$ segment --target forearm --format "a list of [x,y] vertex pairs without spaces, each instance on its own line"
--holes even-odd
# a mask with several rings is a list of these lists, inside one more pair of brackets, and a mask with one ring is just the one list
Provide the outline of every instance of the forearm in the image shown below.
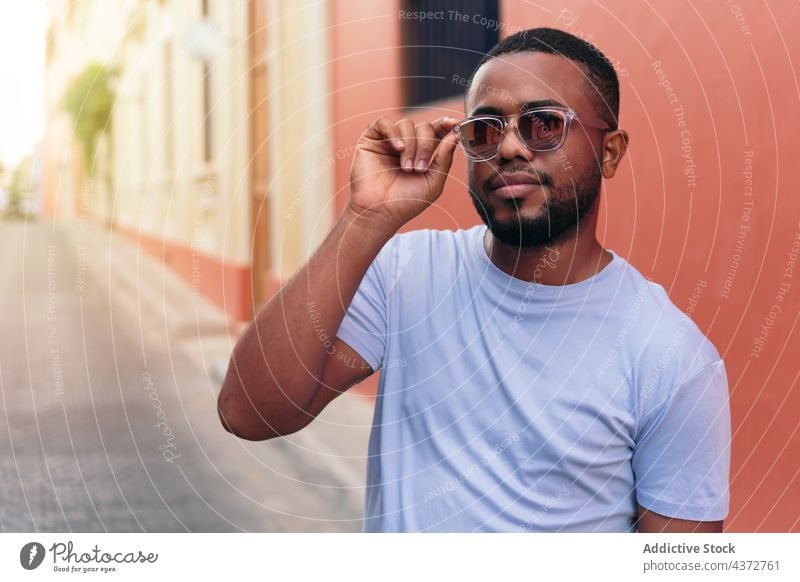
[[346,209],[310,260],[276,293],[258,314],[237,343],[219,398],[220,417],[226,427],[240,437],[257,440],[294,431],[317,390],[324,366],[338,329],[361,281],[377,254],[394,233],[394,229],[357,217]]

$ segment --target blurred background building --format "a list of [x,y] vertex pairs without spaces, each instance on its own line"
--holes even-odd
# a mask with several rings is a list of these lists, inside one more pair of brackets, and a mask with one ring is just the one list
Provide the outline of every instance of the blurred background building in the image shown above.
[[[667,290],[676,306],[688,312],[724,356],[731,386],[734,432],[732,530],[798,529],[800,446],[796,410],[800,409],[796,337],[800,299],[793,276],[800,202],[791,189],[800,179],[800,166],[792,162],[800,129],[797,37],[788,33],[797,9],[790,3],[621,3],[612,8],[587,0],[560,2],[410,0],[295,2],[284,0],[51,0],[46,62],[47,126],[41,149],[44,214],[56,218],[87,217],[129,237],[240,322],[247,320],[314,251],[347,201],[352,148],[365,127],[380,115],[418,120],[461,114],[465,78],[482,54],[501,38],[535,25],[560,28],[596,44],[616,67],[621,87],[620,125],[632,136],[630,150],[614,180],[604,183],[598,237]],[[405,229],[467,227],[480,222],[467,196],[465,159],[458,154],[443,197]],[[415,11],[442,13],[441,18],[408,18]],[[771,316],[780,303],[782,317]]]
[[[237,319],[245,320],[305,258],[305,249],[318,243],[333,221],[334,208],[328,204],[333,190],[333,167],[315,172],[310,180],[304,170],[322,166],[331,148],[327,67],[329,55],[325,31],[328,7],[322,2],[299,9],[287,2],[248,2],[244,0],[150,1],[55,0],[49,3],[51,22],[46,53],[47,127],[44,141],[47,160],[45,212],[52,217],[87,216],[131,236]],[[281,230],[281,216],[290,212],[294,228]],[[86,137],[76,130],[76,123],[89,126]]]

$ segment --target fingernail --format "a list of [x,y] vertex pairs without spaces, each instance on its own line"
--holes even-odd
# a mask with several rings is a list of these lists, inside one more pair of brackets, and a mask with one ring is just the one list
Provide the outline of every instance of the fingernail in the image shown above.
[[398,148],[400,149],[404,148],[404,144],[402,140],[398,139],[394,139],[393,141],[393,145]]
[[426,169],[426,162],[423,160],[418,160],[416,164],[415,169],[418,171],[425,171]]
[[407,171],[411,171],[413,168],[413,164],[411,160],[406,160],[406,162],[404,164],[404,169]]

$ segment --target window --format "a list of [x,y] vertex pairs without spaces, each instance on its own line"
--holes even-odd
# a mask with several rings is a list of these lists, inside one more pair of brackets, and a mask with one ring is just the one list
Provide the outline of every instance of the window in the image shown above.
[[[211,69],[207,61],[204,61],[202,73],[203,131],[203,158],[204,162],[209,163],[213,162],[214,156],[213,145],[212,88]],[[201,13],[204,20],[209,18],[209,0],[202,0],[201,5]]]
[[[403,73],[405,80],[405,105],[411,107],[460,95],[464,93],[466,79],[480,60],[499,41],[499,12],[497,0],[405,0],[401,3],[403,12],[401,16],[403,51]],[[435,16],[434,18],[421,18],[413,16],[423,13]]]
[[174,116],[175,114],[173,92],[173,68],[174,66],[172,44],[169,40],[164,43],[163,63],[164,71],[164,80],[163,84],[164,94],[163,104],[164,108],[164,167],[167,172],[173,171],[174,167],[174,135],[173,126],[175,122]]
[[149,130],[150,117],[148,114],[148,98],[147,93],[149,85],[147,73],[140,74],[139,91],[139,121],[138,125],[140,129],[140,146],[141,144],[139,175],[146,183],[146,177],[149,176],[150,168],[150,159],[149,154],[151,149]]

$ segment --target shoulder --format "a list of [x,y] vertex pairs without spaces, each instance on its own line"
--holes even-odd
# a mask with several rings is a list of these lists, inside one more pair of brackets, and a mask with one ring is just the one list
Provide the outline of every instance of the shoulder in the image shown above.
[[470,251],[470,246],[475,240],[477,226],[468,229],[450,230],[422,229],[395,234],[387,245],[389,254],[397,267],[401,268],[410,263],[420,266],[426,264],[434,264],[440,268],[447,264],[448,260],[461,258],[466,253]]
[[440,229],[420,229],[399,233],[394,235],[390,242],[397,246],[409,246],[416,245],[444,250],[453,247],[461,247],[468,244],[473,240],[479,226],[476,226],[465,229],[452,230]]
[[635,372],[635,381],[640,390],[651,392],[664,392],[678,386],[696,373],[710,365],[722,361],[718,350],[693,320],[673,303],[663,286],[646,278],[628,263],[627,280],[633,291],[633,296],[637,306],[635,333],[637,350]]
[[399,233],[393,236],[382,251],[382,268],[387,275],[387,288],[391,291],[401,291],[405,298],[415,297],[422,293],[437,295],[451,287],[454,279],[463,267],[467,256],[471,251],[477,234],[474,227],[470,229],[452,230],[423,229]]

